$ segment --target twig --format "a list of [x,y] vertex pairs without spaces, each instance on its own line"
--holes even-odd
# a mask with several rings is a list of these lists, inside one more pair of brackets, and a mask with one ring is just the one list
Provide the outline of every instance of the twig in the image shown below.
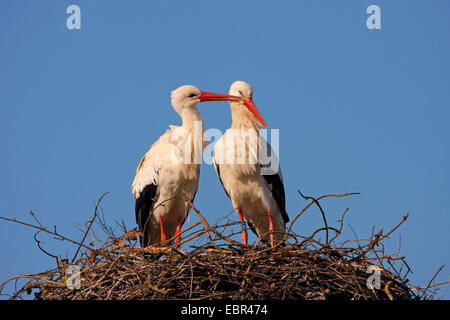
[[33,211],[30,210],[29,214],[30,212],[30,214],[38,224],[40,227],[44,227],[42,225],[37,218],[33,212]]
[[83,244],[66,237],[60,234],[55,231],[50,231],[45,227],[41,227],[33,225],[30,224],[16,219],[12,219],[3,217],[0,217],[0,219],[7,221],[16,223],[27,226],[33,228],[34,228],[52,235],[61,239],[58,240],[66,241],[70,242],[70,243],[82,246],[84,248],[92,251],[93,249]]
[[215,229],[210,227],[206,220],[195,207],[191,201],[187,196],[186,199],[186,200],[192,208],[200,218],[207,229],[207,230],[212,232],[218,236],[220,238],[236,246],[240,247],[244,247],[244,246],[237,242],[221,234],[216,230]]
[[423,299],[428,289],[431,288],[431,284],[434,280],[444,267],[446,265],[442,265],[434,275],[430,281],[429,281],[428,285],[424,288],[424,292],[422,294],[420,298]]
[[306,200],[311,200],[316,204],[320,211],[322,215],[323,220],[325,225],[325,228],[322,229],[325,230],[326,236],[325,245],[328,246],[329,244],[329,239],[328,226],[324,211],[323,210],[319,203],[315,198],[308,196],[303,195],[300,190],[301,189],[298,189],[298,193]]
[[74,262],[79,252],[79,251],[83,245],[85,239],[91,227],[97,216],[98,208],[102,199],[110,192],[107,192],[100,196],[100,197],[97,202],[96,207],[95,205],[94,215],[88,226],[80,243],[72,259],[72,263]]
[[353,195],[357,195],[360,193],[345,193],[343,194],[329,194],[323,195],[314,200],[313,200],[299,212],[296,216],[291,222],[285,234],[283,241],[286,241],[289,233],[291,232],[292,227],[298,218],[315,202],[327,197],[343,197]]

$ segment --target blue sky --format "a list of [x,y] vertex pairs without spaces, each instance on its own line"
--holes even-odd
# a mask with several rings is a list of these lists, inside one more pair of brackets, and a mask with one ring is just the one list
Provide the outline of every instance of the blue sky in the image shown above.
[[[153,1],[39,1],[1,0],[0,5],[0,128],[0,215],[33,222],[28,211],[33,210],[44,225],[57,226],[59,232],[80,241],[84,222],[92,215],[96,199],[104,192],[111,192],[102,202],[107,222],[122,221],[134,228],[134,204],[130,188],[140,158],[170,124],[180,124],[179,118],[170,105],[169,92],[182,84],[192,84],[206,91],[227,92],[233,80],[243,80],[253,85],[255,102],[270,128],[280,129],[280,160],[285,180],[288,213],[293,218],[307,203],[296,194],[299,187],[305,194],[316,196],[328,193],[361,192],[359,196],[324,201],[329,223],[338,220],[345,208],[350,208],[341,240],[354,239],[353,228],[359,237],[368,237],[372,228],[389,230],[408,212],[409,220],[387,241],[387,251],[395,253],[401,233],[401,250],[413,272],[409,277],[413,283],[425,286],[441,265],[447,266],[435,281],[443,282],[449,279],[450,175],[450,38],[449,1],[443,1]],[[38,272],[54,266],[54,260],[40,252],[33,240],[34,230],[0,220],[0,273],[11,275]],[[212,223],[231,211],[232,207],[220,184],[212,166],[202,164],[200,185],[195,204]],[[207,128],[227,129],[231,120],[227,102],[199,104]],[[323,225],[319,213],[311,209],[294,227],[297,233],[307,236]],[[65,9],[73,3],[81,7],[81,30],[67,30]],[[381,30],[368,30],[366,9],[371,3],[381,7]],[[42,235],[45,248],[64,257],[74,249]],[[193,215],[187,226],[197,220]],[[7,277],[0,274],[0,283]]]

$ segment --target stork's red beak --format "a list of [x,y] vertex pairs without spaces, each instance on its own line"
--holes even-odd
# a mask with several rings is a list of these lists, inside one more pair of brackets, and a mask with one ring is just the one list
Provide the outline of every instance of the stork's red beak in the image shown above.
[[251,98],[248,98],[244,100],[244,103],[245,105],[248,109],[258,120],[263,126],[267,128],[267,125],[259,112],[256,107]]
[[201,92],[200,98],[200,102],[207,101],[242,101],[242,98],[235,96],[223,94],[214,93],[210,92]]

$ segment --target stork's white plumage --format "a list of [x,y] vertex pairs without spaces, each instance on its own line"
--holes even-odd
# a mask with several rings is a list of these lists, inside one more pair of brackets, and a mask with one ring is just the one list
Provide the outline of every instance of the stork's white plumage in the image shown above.
[[182,126],[171,126],[151,147],[139,163],[134,181],[132,185],[132,190],[136,203],[135,207],[136,221],[142,234],[141,239],[141,246],[147,246],[162,242],[172,237],[179,232],[189,212],[190,207],[185,197],[193,201],[198,188],[199,172],[202,152],[204,147],[203,140],[204,127],[202,118],[196,107],[197,103],[204,101],[224,101],[241,100],[241,98],[201,91],[195,87],[188,84],[173,91],[171,95],[172,105],[176,112],[181,116]]
[[[253,89],[250,85],[242,81],[236,81],[231,85],[229,95],[242,96],[243,100],[230,102],[232,117],[232,125],[217,142],[214,148],[214,162],[216,171],[227,195],[231,200],[234,208],[240,216],[242,223],[247,222],[253,232],[264,242],[269,242],[273,245],[274,241],[280,241],[284,235],[285,225],[289,220],[285,207],[285,194],[281,170],[278,165],[275,172],[267,173],[259,157],[259,150],[265,143],[268,150],[271,146],[259,136],[260,124],[266,125],[252,100]],[[247,233],[243,229],[242,236],[242,241],[247,244]],[[245,149],[247,156],[241,156]],[[226,158],[231,155],[232,159]]]

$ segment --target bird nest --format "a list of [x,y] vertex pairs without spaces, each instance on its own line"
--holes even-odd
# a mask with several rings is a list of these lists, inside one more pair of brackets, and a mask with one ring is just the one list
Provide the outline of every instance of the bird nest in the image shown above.
[[[273,246],[262,244],[244,245],[232,239],[240,230],[240,223],[225,219],[212,227],[196,208],[191,204],[194,211],[201,220],[182,231],[181,243],[169,243],[172,239],[168,239],[166,245],[143,248],[137,246],[139,232],[132,230],[124,230],[121,236],[110,235],[106,241],[85,244],[85,239],[98,215],[98,208],[103,195],[97,203],[93,217],[87,224],[87,229],[81,242],[71,240],[52,230],[42,226],[33,214],[38,226],[13,219],[1,218],[29,226],[53,235],[57,239],[70,242],[78,247],[72,259],[63,259],[45,251],[35,236],[38,247],[57,261],[54,269],[35,274],[12,277],[0,286],[0,293],[10,281],[26,280],[25,284],[12,295],[10,299],[20,299],[33,292],[36,299],[112,299],[121,300],[138,299],[159,300],[196,299],[278,300],[287,299],[316,300],[361,300],[430,299],[435,294],[430,292],[441,284],[433,284],[434,276],[426,288],[419,288],[410,284],[407,277],[411,269],[399,252],[392,254],[385,253],[383,241],[397,229],[408,217],[404,216],[400,223],[387,233],[373,231],[369,238],[338,242],[338,237],[342,230],[345,210],[337,227],[329,227],[320,200],[329,197],[345,197],[353,194],[332,194],[315,198],[302,196],[310,202],[289,224],[283,241]],[[314,205],[319,208],[325,224],[307,238],[292,233],[292,227],[301,215]],[[110,230],[103,223],[103,230]],[[324,240],[317,239],[320,234]]]

